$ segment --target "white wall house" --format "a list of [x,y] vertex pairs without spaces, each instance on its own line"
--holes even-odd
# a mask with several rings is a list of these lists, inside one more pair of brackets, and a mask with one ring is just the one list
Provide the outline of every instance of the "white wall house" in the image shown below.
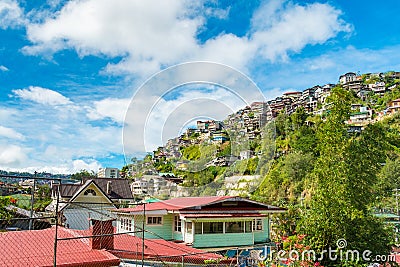
[[120,178],[119,168],[111,168],[105,167],[107,168],[100,168],[98,173],[98,177],[101,178]]

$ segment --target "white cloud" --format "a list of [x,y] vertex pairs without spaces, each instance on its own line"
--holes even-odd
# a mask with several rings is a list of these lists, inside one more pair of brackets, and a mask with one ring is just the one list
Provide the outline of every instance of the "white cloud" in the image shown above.
[[18,111],[14,109],[3,107],[0,110],[0,121],[4,122],[3,123],[8,121],[11,117],[17,113]]
[[225,9],[215,8],[206,8],[205,11],[205,15],[207,15],[207,17],[215,17],[221,19],[227,19],[229,15],[231,8],[229,7]]
[[[55,91],[43,88],[30,87],[26,89],[14,90],[14,95],[18,96],[18,100],[29,100],[33,102],[29,105],[17,105],[18,109],[0,109],[0,120],[4,126],[0,126],[0,151],[5,150],[0,158],[0,169],[11,170],[44,171],[59,173],[72,173],[83,168],[92,170],[96,170],[101,164],[95,159],[104,158],[110,158],[110,155],[122,154],[122,126],[109,123],[105,118],[110,118],[119,122],[123,121],[123,107],[118,112],[118,107],[125,105],[128,100],[109,99],[90,103],[75,103]],[[87,116],[88,105],[97,115],[97,121],[88,121]],[[117,162],[121,159],[110,159],[110,162]],[[115,107],[107,105],[110,100]],[[29,143],[23,142],[29,136]],[[10,146],[11,142],[17,146]]]
[[0,144],[0,169],[6,169],[6,167],[20,167],[27,159],[26,153],[22,147],[15,145],[4,145]]
[[257,48],[258,44],[249,41],[247,37],[238,37],[232,34],[223,34],[214,39],[209,40],[198,50],[198,54],[196,55],[196,59],[205,60],[216,62],[220,62],[224,64],[238,68],[243,70],[249,61],[254,58]]
[[32,86],[31,86],[27,89],[19,89],[13,90],[13,93],[19,97],[23,99],[33,101],[40,104],[55,106],[60,105],[65,105],[73,103],[69,100],[69,99],[57,92],[52,90],[40,87]]
[[119,0],[114,1],[100,0],[90,0],[88,1],[69,1],[55,17],[47,19],[44,24],[32,24],[27,28],[28,38],[36,45],[25,48],[25,52],[33,54],[40,53],[44,51],[55,51],[66,48],[74,48],[82,56],[93,54],[101,54],[110,56],[127,55],[136,63],[140,64],[144,62],[154,63],[157,68],[152,71],[159,69],[160,64],[173,63],[178,59],[182,59],[195,48],[196,42],[194,37],[199,26],[202,22],[200,18],[189,18],[188,14],[193,4],[188,1],[175,0],[171,1],[141,1]]
[[[328,40],[334,37],[341,32],[351,32],[351,26],[340,19],[341,11],[327,4],[314,3],[302,6],[281,1],[273,1],[263,6],[256,12],[253,22],[253,33],[251,37],[252,42],[256,43],[260,54],[265,58],[273,61],[277,59],[287,60],[288,52],[293,52],[298,53],[307,45],[323,44]],[[265,19],[265,15],[271,15],[269,19]],[[263,16],[264,19],[259,19]]]
[[100,120],[106,118],[110,118],[116,122],[121,123],[124,121],[126,111],[131,100],[130,98],[126,99],[108,98],[102,100],[93,102],[94,108],[87,107],[88,113],[87,115],[89,119],[94,120]]
[[161,67],[191,60],[207,60],[219,62],[243,69],[256,57],[271,61],[287,60],[289,53],[298,53],[307,45],[322,44],[343,32],[348,33],[352,27],[341,19],[341,11],[328,4],[315,3],[303,5],[293,4],[287,1],[267,1],[254,14],[250,31],[245,36],[239,37],[233,34],[220,33],[217,37],[207,40],[202,45],[197,38],[197,33],[203,28],[208,17],[216,16],[225,19],[229,14],[229,8],[225,10],[205,8],[200,4],[196,5],[189,1],[142,1],[120,0],[113,1],[99,0],[77,1],[70,1],[58,12],[48,16],[43,23],[30,24],[27,28],[28,38],[33,45],[24,48],[24,52],[30,54],[50,54],[63,49],[75,49],[81,56],[92,55],[123,56],[119,63],[108,64],[104,70],[114,74],[133,73],[139,75],[148,75],[158,71]]
[[5,127],[0,125],[0,136],[6,137],[12,139],[21,140],[25,140],[25,136],[11,128]]
[[54,174],[72,174],[78,172],[82,170],[94,171],[96,173],[99,171],[97,170],[103,166],[95,160],[84,160],[78,159],[80,160],[71,160],[67,163],[52,165],[43,165],[40,163],[34,163],[30,166],[25,162],[23,167],[17,164],[12,166],[8,163],[7,166],[2,166],[0,160],[0,170],[27,172],[31,173],[38,172],[48,172]]
[[[255,12],[249,32],[243,36],[223,32],[208,40],[198,40],[197,35],[206,25],[207,18],[214,17],[229,19],[229,10],[208,9],[202,10],[199,4],[178,0],[167,1],[97,0],[73,0],[61,3],[55,0],[53,6],[65,5],[60,8],[31,15],[32,22],[26,23],[28,40],[33,44],[23,49],[24,53],[35,55],[50,55],[64,49],[73,49],[82,57],[90,55],[122,58],[120,62],[108,64],[103,70],[112,74],[132,74],[146,76],[168,66],[185,61],[196,60],[216,61],[246,71],[256,61],[275,62],[285,60],[289,63],[291,53],[298,53],[308,45],[322,44],[342,33],[351,32],[351,27],[341,19],[341,11],[328,4],[313,4],[299,5],[281,1],[267,1]],[[123,143],[120,125],[109,124],[108,118],[118,123],[122,123],[130,99],[109,97],[98,101],[79,103],[74,103],[67,97],[51,89],[31,86],[24,89],[13,90],[13,94],[21,99],[32,101],[32,105],[20,105],[18,114],[0,113],[0,117],[6,117],[10,128],[0,129],[4,136],[29,136],[33,149],[28,151],[30,160],[21,166],[60,173],[78,171],[82,169],[97,170],[101,163],[94,160],[83,160],[79,158],[105,158],[114,153],[121,153]],[[187,122],[199,115],[220,120],[243,105],[239,98],[246,94],[239,90],[235,97],[220,88],[210,91],[194,90],[182,93],[172,100],[160,99],[156,85],[145,92],[137,102],[138,110],[143,106],[143,113],[133,114],[132,119],[148,116],[147,125],[140,125],[140,131],[146,130],[149,149],[161,144],[167,138],[175,136]],[[13,1],[5,0],[0,7],[8,2],[7,10],[14,10],[6,26],[0,22],[1,28],[24,24],[22,10]],[[206,78],[217,76],[216,80],[229,87],[236,88],[236,80],[209,69],[201,70]],[[17,145],[7,157],[13,166],[19,165],[28,153]],[[333,67],[328,55],[324,61],[315,59],[312,64],[295,66],[317,70]],[[271,91],[267,97],[277,95],[286,90],[278,88]],[[132,142],[143,142],[144,136],[133,134]],[[146,114],[147,103],[156,104],[150,114]],[[171,76],[160,83],[171,85]],[[275,79],[269,72],[266,79]],[[187,72],[177,74],[190,77]],[[288,78],[277,73],[276,77]]]
[[70,171],[71,173],[75,173],[78,172],[82,170],[94,171],[96,173],[98,172],[99,168],[103,167],[102,166],[100,163],[95,160],[91,160],[88,162],[87,162],[83,160],[74,160],[72,163],[72,167]]
[[[172,99],[166,99],[162,97],[152,98],[150,91],[144,98],[153,100],[153,105],[150,111],[146,108],[136,108],[127,112],[127,120],[124,126],[124,147],[126,152],[133,153],[132,148],[142,152],[155,150],[159,146],[165,144],[168,139],[178,136],[183,127],[187,126],[187,123],[193,120],[208,118],[211,119],[221,120],[225,119],[227,115],[232,113],[248,104],[236,94],[226,89],[207,85],[197,85],[189,87],[186,91],[182,88],[177,88],[176,96]],[[135,102],[139,104],[145,102],[134,98]]]
[[23,10],[21,9],[17,1],[9,0],[2,0],[0,3],[0,28],[5,29],[9,28],[14,28],[18,26],[20,26],[26,23]]
[[6,72],[10,70],[6,67],[7,66],[2,65],[0,65],[0,71]]

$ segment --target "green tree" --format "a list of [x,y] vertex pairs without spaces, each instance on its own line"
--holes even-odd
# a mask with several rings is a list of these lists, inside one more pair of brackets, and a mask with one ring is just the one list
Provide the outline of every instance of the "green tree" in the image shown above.
[[306,118],[307,120],[308,115],[305,110],[302,106],[296,109],[296,110],[290,117],[293,129],[298,129],[305,124]]
[[194,145],[186,147],[181,150],[183,158],[189,160],[195,160],[200,159],[201,154],[200,150],[200,146],[198,145]]
[[376,208],[382,208],[396,210],[397,208],[396,204],[396,200],[394,194],[399,192],[395,192],[395,189],[399,188],[400,182],[400,157],[395,159],[387,159],[385,166],[381,170],[378,176],[378,182],[375,190],[377,195],[377,199]]
[[[325,249],[331,248],[335,249],[337,240],[344,238],[347,242],[347,249],[362,251],[369,250],[376,254],[386,254],[390,251],[388,231],[384,229],[383,223],[373,216],[369,208],[373,201],[374,197],[372,193],[376,178],[385,149],[383,140],[384,136],[381,128],[375,125],[368,127],[361,136],[352,136],[347,133],[345,121],[349,118],[351,94],[341,88],[333,88],[330,100],[332,105],[325,122],[318,129],[317,133],[320,155],[315,164],[312,174],[317,187],[311,201],[309,209],[304,213],[301,223],[298,227],[298,231],[307,235],[306,241],[314,249],[320,252]],[[341,262],[333,262],[325,258],[323,265],[331,266],[345,263]]]
[[312,154],[304,154],[300,153],[291,153],[285,156],[280,157],[271,168],[261,184],[258,190],[255,192],[256,196],[270,203],[272,202],[276,204],[285,205],[289,203],[300,203],[301,195],[305,189],[305,182],[309,172],[313,169],[314,161]]
[[395,160],[388,159],[386,162],[379,175],[379,182],[378,186],[379,190],[382,190],[381,195],[392,195],[392,190],[399,187],[400,183],[400,158],[396,158]]
[[318,154],[318,150],[316,149],[317,145],[317,140],[315,135],[315,131],[312,127],[302,125],[304,126],[300,126],[298,130],[293,133],[291,141],[291,147],[296,151],[304,153],[312,153],[316,155]]
[[81,170],[81,171],[71,175],[71,179],[80,180],[82,180],[84,178],[96,178],[96,176],[94,172],[93,171],[89,172],[88,170]]
[[6,220],[10,219],[12,215],[11,215],[10,211],[6,209],[7,206],[11,204],[11,198],[9,197],[0,197],[0,220]]

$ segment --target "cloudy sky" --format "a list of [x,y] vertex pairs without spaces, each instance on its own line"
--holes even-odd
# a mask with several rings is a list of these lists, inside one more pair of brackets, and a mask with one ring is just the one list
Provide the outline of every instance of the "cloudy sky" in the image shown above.
[[[350,71],[363,73],[393,70],[400,71],[400,4],[399,0],[373,1],[360,0],[300,1],[270,0],[266,1],[229,1],[139,0],[33,1],[0,0],[0,169],[9,170],[45,171],[57,173],[71,173],[82,169],[95,170],[102,166],[123,167],[125,160],[125,152],[130,151],[128,157],[149,151],[200,118],[223,119],[227,114],[260,97],[257,90],[262,91],[261,98],[270,99],[286,91],[302,90],[318,84],[336,83],[340,74]],[[200,69],[183,68],[178,71],[176,67],[189,62],[214,62],[218,68],[204,66]],[[238,81],[244,84],[251,80],[257,89],[241,90]]]

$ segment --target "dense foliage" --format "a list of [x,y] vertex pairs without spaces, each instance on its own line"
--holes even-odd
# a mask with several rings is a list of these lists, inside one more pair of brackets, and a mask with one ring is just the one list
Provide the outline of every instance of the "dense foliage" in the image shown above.
[[[316,160],[315,166],[311,173],[312,178],[315,182],[315,192],[312,196],[309,204],[309,208],[305,210],[297,230],[306,235],[306,242],[319,252],[337,247],[336,242],[340,239],[345,239],[347,243],[346,249],[362,251],[369,250],[376,255],[387,255],[390,250],[389,232],[385,228],[383,223],[373,216],[370,207],[374,204],[375,196],[373,191],[381,165],[385,160],[386,142],[383,129],[379,123],[368,125],[361,135],[352,135],[347,132],[345,122],[349,115],[349,93],[343,89],[337,88],[332,92],[331,100],[333,104],[329,115],[324,123],[318,129],[317,133],[319,156]],[[325,258],[324,265],[330,265],[337,263]]]

